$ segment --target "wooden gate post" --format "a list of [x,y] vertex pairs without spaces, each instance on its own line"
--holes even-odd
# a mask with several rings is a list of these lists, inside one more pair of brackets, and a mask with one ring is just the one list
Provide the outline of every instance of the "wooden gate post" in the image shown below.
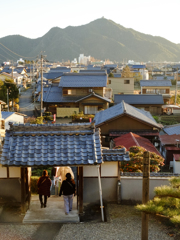
[[83,167],[79,167],[79,214],[82,214],[83,212]]
[[[147,152],[144,152],[143,165],[143,178],[142,195],[142,204],[146,204],[149,200],[149,186],[150,168],[150,161],[149,152],[145,151]],[[141,240],[148,240],[148,228],[149,214],[147,214],[143,212],[142,215],[142,227],[141,236]]]
[[21,212],[23,215],[26,211],[25,201],[26,197],[26,188],[25,183],[26,185],[25,174],[25,168],[21,167]]

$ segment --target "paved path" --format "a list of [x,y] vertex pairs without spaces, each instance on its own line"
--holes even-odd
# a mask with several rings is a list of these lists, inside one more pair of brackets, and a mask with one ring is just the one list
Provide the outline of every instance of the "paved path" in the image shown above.
[[33,88],[28,88],[30,89],[25,90],[27,91],[21,92],[21,94],[19,98],[19,105],[20,109],[19,112],[27,115],[28,116],[33,116],[34,104],[32,102],[32,94]]
[[78,223],[79,221],[78,211],[76,205],[77,207],[76,197],[74,197],[73,204],[73,210],[68,214],[70,215],[65,215],[64,208],[64,204],[63,197],[61,197],[53,195],[47,200],[47,207],[45,208],[40,208],[40,204],[39,200],[38,195],[34,195],[31,199],[30,209],[27,212],[23,220],[23,223],[53,223],[51,222],[58,223]]

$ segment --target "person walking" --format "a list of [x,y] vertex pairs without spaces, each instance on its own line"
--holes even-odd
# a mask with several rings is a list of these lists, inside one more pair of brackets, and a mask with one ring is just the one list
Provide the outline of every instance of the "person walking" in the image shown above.
[[[42,176],[39,179],[37,185],[38,185],[38,189],[39,199],[41,204],[41,208],[46,207],[47,201],[47,197],[50,197],[50,193],[51,181],[48,175],[48,174],[47,170],[43,170]],[[42,198],[42,197],[44,194],[44,204]]]
[[67,216],[72,209],[73,201],[73,194],[75,197],[76,188],[74,179],[71,178],[71,174],[69,173],[67,173],[66,176],[66,180],[63,181],[61,187],[59,195],[60,197],[63,193],[64,203],[64,207],[65,213]]

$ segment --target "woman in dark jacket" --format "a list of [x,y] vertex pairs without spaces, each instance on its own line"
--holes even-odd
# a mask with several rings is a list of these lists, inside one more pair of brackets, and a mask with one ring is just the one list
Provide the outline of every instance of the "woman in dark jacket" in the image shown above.
[[63,181],[61,187],[59,195],[60,197],[63,193],[64,203],[64,207],[66,216],[67,215],[70,213],[68,212],[72,210],[73,200],[73,194],[75,197],[75,192],[76,190],[75,185],[75,181],[71,178],[71,174],[69,173],[67,173],[66,176],[67,179]]
[[[42,175],[39,179],[37,185],[38,185],[38,189],[39,199],[41,204],[41,208],[46,207],[47,199],[47,197],[50,197],[50,193],[51,181],[48,175],[48,174],[47,170],[43,170],[43,174]],[[42,195],[44,195],[44,204],[42,200],[42,199]]]

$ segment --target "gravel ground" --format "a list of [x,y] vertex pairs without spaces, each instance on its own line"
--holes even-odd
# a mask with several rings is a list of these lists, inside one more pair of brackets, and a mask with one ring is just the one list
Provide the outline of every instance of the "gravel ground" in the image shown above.
[[[65,240],[69,239],[84,240],[98,239],[99,240],[103,239],[104,240],[108,239],[115,240],[121,239],[122,240],[141,240],[141,213],[137,212],[133,206],[120,205],[114,204],[110,204],[108,205],[110,220],[112,221],[104,223],[99,222],[93,223],[92,222],[75,224],[34,224],[0,224],[0,240],[42,240]],[[176,240],[180,239],[176,234],[175,229],[162,224],[159,219],[150,216],[149,223],[149,240]]]
[[[107,240],[111,239],[114,240],[122,239],[121,240],[141,240],[141,214],[135,210],[133,206],[118,205],[114,204],[112,205],[108,205],[111,222],[109,223],[89,223],[71,224],[67,224],[62,227],[60,231],[55,240],[76,239],[80,240],[84,240],[89,239],[87,240],[95,239],[102,240],[100,239]],[[149,223],[149,240],[170,240],[174,239],[168,235],[167,228],[159,222],[154,218],[150,218]]]

